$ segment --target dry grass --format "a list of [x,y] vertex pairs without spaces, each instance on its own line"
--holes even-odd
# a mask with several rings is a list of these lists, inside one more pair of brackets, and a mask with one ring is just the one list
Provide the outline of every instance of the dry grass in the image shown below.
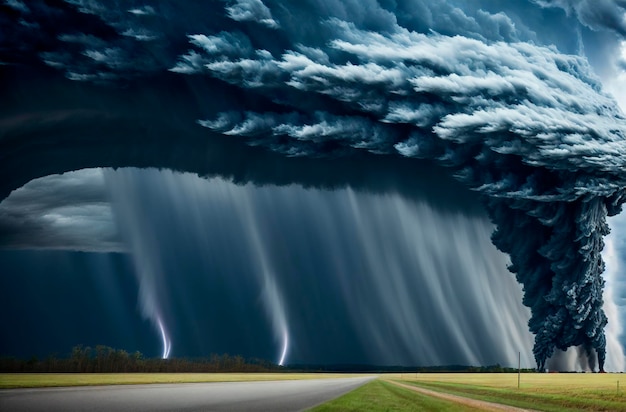
[[[574,391],[593,389],[601,390],[605,389],[616,390],[616,382],[620,380],[620,386],[626,394],[626,374],[602,373],[522,373],[521,378],[521,388],[533,389],[543,391],[555,390],[560,391],[566,389]],[[381,376],[386,378],[433,382],[439,382],[480,385],[498,388],[517,388],[518,374],[501,373],[423,373],[421,374],[386,374]]]
[[[384,375],[384,379],[396,379],[431,389],[510,405],[550,411],[578,410],[599,411],[603,410],[626,411],[626,374],[531,374],[521,374],[521,386],[517,389],[517,374],[396,374]],[[620,391],[616,390],[618,379],[620,383]]]
[[254,381],[289,380],[314,379],[361,376],[366,376],[364,375],[307,373],[303,374],[297,373],[192,373],[141,373],[73,374],[0,374],[0,388],[50,387],[104,385],[131,384],[176,383],[221,382]]

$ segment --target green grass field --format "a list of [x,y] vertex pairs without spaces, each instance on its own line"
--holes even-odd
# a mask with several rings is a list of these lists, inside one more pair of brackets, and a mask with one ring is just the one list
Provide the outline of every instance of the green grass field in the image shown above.
[[402,388],[396,386],[383,380],[374,380],[343,396],[312,409],[311,412],[327,412],[336,411],[349,412],[372,411],[392,411],[396,412],[415,411],[444,411],[457,412],[476,411],[477,409],[466,407],[453,402],[438,399],[430,397]]
[[143,373],[69,374],[48,374],[39,373],[35,374],[0,374],[0,388],[50,387],[73,386],[132,384],[175,383],[220,382],[253,381],[286,380],[313,379],[362,376],[367,375],[333,374],[309,373],[300,374],[296,373]]
[[[622,374],[521,374],[521,388],[517,389],[517,374],[396,374],[392,375],[384,375],[383,379],[391,379],[442,392],[525,408],[550,411],[626,411],[626,375]],[[620,380],[620,390],[618,393],[617,384]]]

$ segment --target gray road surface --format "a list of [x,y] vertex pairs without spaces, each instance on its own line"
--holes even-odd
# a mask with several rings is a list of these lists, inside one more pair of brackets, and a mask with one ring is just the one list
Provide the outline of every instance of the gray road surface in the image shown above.
[[309,408],[346,393],[369,381],[372,377],[359,378],[320,379],[308,380],[252,382],[199,383],[179,384],[125,385],[82,387],[0,390],[0,412],[41,411],[62,412],[82,411],[86,412],[109,411],[134,412],[145,411],[296,411]]

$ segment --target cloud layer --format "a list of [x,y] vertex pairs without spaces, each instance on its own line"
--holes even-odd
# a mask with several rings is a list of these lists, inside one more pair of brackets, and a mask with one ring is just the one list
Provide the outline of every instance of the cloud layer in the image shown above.
[[[409,157],[433,158],[454,169],[458,178],[486,196],[492,219],[498,226],[493,243],[511,255],[511,270],[525,286],[525,302],[533,311],[529,327],[536,337],[534,353],[540,370],[555,350],[577,345],[597,352],[600,370],[604,366],[606,344],[603,329],[607,321],[602,309],[603,236],[609,233],[604,217],[618,213],[626,197],[626,120],[614,102],[605,94],[583,58],[560,54],[556,49],[524,43],[487,42],[463,36],[416,33],[397,26],[389,34],[364,30],[339,19],[329,19],[324,23],[336,37],[323,48],[303,48],[286,51],[276,59],[269,51],[241,49],[237,58],[219,52],[207,53],[203,65],[194,69],[188,65],[186,72],[203,72],[234,85],[282,98],[276,102],[295,110],[289,113],[224,113],[213,120],[199,121],[203,126],[228,135],[241,136],[256,145],[262,145],[290,156],[317,156],[359,150],[390,154],[396,152]],[[294,89],[302,93],[323,95],[341,103],[341,112],[305,111],[297,102],[283,98]],[[185,56],[173,70],[185,64]]]

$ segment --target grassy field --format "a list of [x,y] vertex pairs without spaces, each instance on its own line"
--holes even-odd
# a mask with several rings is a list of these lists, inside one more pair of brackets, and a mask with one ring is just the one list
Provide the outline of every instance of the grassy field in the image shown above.
[[114,373],[100,374],[0,374],[0,388],[48,387],[102,385],[129,384],[176,383],[221,382],[252,381],[285,380],[314,379],[361,376],[366,375],[332,374],[308,373],[304,374],[292,373],[214,373],[126,373],[118,374]]
[[360,387],[353,391],[334,400],[321,405],[310,410],[314,412],[339,411],[345,412],[374,411],[392,411],[396,412],[413,411],[477,411],[478,409],[471,408],[455,403],[434,398],[419,394],[410,390],[400,388],[383,380],[375,380],[365,385]]
[[[519,407],[545,411],[626,411],[626,374],[521,374],[521,387],[517,389],[517,374],[423,374],[386,374],[348,394],[318,407],[314,411],[390,411],[438,411],[475,410],[455,403],[426,396],[393,385],[385,380],[393,380],[442,392]],[[0,374],[0,388],[71,386],[123,384],[174,383],[244,381],[284,380],[363,376],[368,375],[272,373],[252,374],[223,373],[219,374],[173,373],[137,374]],[[616,389],[620,380],[620,392]]]
[[[626,375],[622,374],[522,374],[520,389],[517,388],[517,374],[385,374],[382,379],[392,379],[441,392],[526,408],[548,411],[626,411]],[[618,379],[620,383],[620,392],[616,391]]]

